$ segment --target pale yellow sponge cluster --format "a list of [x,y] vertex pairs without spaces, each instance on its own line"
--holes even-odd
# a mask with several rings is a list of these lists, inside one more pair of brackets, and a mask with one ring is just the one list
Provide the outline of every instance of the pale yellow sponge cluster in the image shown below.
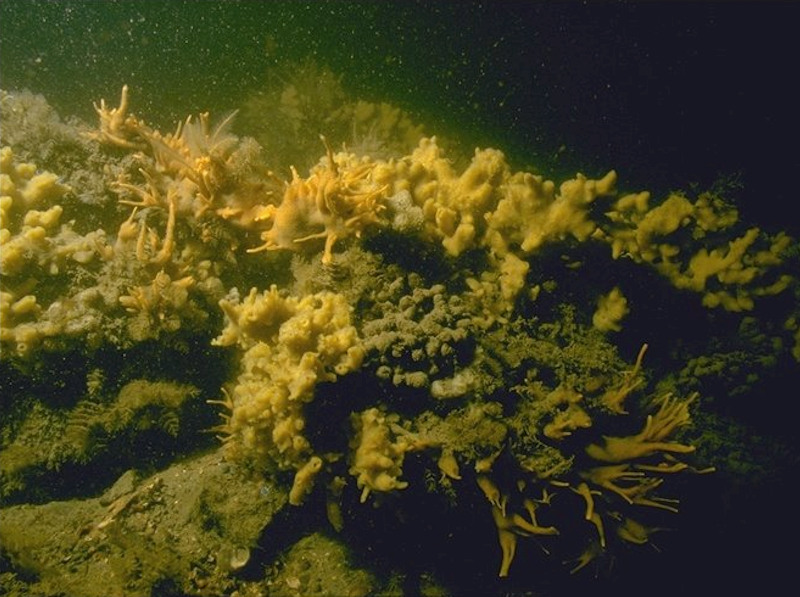
[[292,181],[287,184],[283,197],[278,205],[269,204],[263,207],[255,218],[256,222],[269,224],[269,228],[261,233],[264,244],[249,251],[292,249],[296,250],[324,239],[323,263],[331,263],[333,259],[333,247],[338,240],[353,236],[360,236],[367,227],[378,222],[378,214],[384,209],[381,200],[386,186],[380,186],[369,180],[373,165],[367,161],[359,161],[351,154],[342,153],[335,156],[323,136],[327,151],[325,161],[312,168],[309,177],[304,180],[292,167]]
[[782,262],[793,240],[783,232],[772,236],[764,234],[757,228],[750,228],[731,241],[729,235],[717,243],[713,242],[714,233],[729,230],[738,220],[737,210],[712,193],[704,193],[693,202],[676,192],[654,208],[649,207],[649,193],[621,196],[607,215],[612,224],[604,232],[605,239],[611,245],[613,258],[625,256],[651,265],[677,288],[701,293],[703,304],[708,307],[720,306],[729,311],[752,310],[755,297],[776,294],[786,289],[793,279],[788,274],[769,278],[768,271]]
[[400,480],[405,453],[415,447],[416,442],[414,436],[398,425],[398,415],[385,414],[376,408],[371,408],[359,413],[354,413],[351,417],[356,434],[350,442],[351,452],[349,473],[357,478],[357,488],[362,490],[360,501],[365,502],[371,491],[384,493],[408,487],[408,482]]
[[[458,256],[469,250],[482,248],[489,252],[491,270],[470,284],[472,291],[490,301],[489,320],[510,310],[517,295],[525,285],[527,260],[545,245],[573,240],[581,243],[592,239],[610,244],[614,259],[624,256],[652,266],[676,287],[699,293],[705,306],[737,311],[753,309],[755,297],[778,294],[793,282],[792,276],[772,273],[782,264],[794,241],[784,233],[769,235],[754,227],[733,235],[738,219],[737,210],[714,192],[702,193],[694,202],[675,192],[653,207],[647,191],[616,198],[616,174],[613,170],[597,180],[580,175],[559,185],[529,172],[512,172],[501,151],[477,149],[469,165],[459,172],[433,138],[423,138],[416,149],[404,158],[375,164],[371,177],[377,184],[387,186],[387,195],[394,198],[406,192],[423,217],[422,235],[428,240],[440,243],[449,255]],[[605,331],[616,329],[627,307],[616,294],[604,300],[596,324]],[[596,205],[599,197],[607,198],[601,207]]]
[[512,310],[516,297],[526,286],[526,277],[530,267],[529,262],[518,257],[513,253],[509,252],[499,258],[493,255],[489,255],[490,269],[481,273],[480,278],[467,278],[466,282],[471,296],[480,314],[472,320],[479,325],[487,327],[497,321],[503,323],[507,320],[507,316]]
[[619,287],[614,287],[608,294],[602,295],[598,298],[597,304],[597,308],[592,317],[593,327],[603,332],[616,331],[620,331],[622,328],[621,322],[629,312],[628,301],[622,292]]
[[472,248],[488,247],[501,257],[510,251],[526,254],[534,252],[547,242],[573,237],[579,240],[586,240],[597,228],[588,215],[589,206],[596,197],[613,193],[617,175],[612,171],[599,180],[592,180],[580,175],[556,188],[554,183],[532,174],[523,172],[512,173],[503,153],[494,149],[477,149],[469,165],[461,172],[457,171],[433,138],[423,138],[409,157],[377,165],[372,175],[377,182],[390,184],[392,193],[408,191],[425,216],[427,233],[440,241],[450,255],[457,256]]
[[70,190],[52,172],[39,172],[35,164],[18,162],[9,146],[0,149],[0,273],[2,277],[2,290],[0,294],[0,344],[19,356],[27,356],[45,338],[60,334],[66,321],[59,317],[41,317],[48,306],[58,311],[62,306],[42,303],[37,291],[43,278],[64,274],[71,265],[91,263],[95,258],[108,259],[114,254],[101,229],[83,236],[74,231],[71,223],[62,223],[64,207],[59,203]]
[[34,163],[16,163],[11,147],[3,147],[0,151],[0,242],[3,248],[0,258],[0,267],[4,276],[12,276],[21,273],[29,263],[43,260],[50,248],[48,237],[52,237],[59,231],[63,207],[57,203],[70,189],[58,181],[57,175],[49,172],[38,172]]
[[490,268],[478,278],[468,280],[471,291],[483,306],[485,322],[502,321],[513,308],[517,295],[525,287],[529,266],[527,258],[546,244],[571,239],[584,242],[596,232],[598,226],[591,218],[590,209],[596,197],[615,194],[616,173],[612,171],[599,180],[589,179],[580,174],[558,186],[543,177],[524,172],[512,172],[503,153],[495,149],[476,149],[473,157],[465,169],[459,171],[438,145],[436,137],[422,139],[410,155],[400,159],[376,163],[372,171],[372,180],[385,188],[388,197],[411,196],[413,208],[421,212],[423,221],[421,234],[425,240],[439,243],[449,255],[456,257],[472,249],[488,250]]
[[503,197],[494,211],[486,216],[488,226],[487,241],[494,250],[502,253],[516,246],[525,254],[533,253],[547,243],[572,238],[581,242],[586,241],[595,231],[598,225],[590,218],[589,210],[595,199],[601,196],[609,196],[615,193],[616,173],[610,170],[602,179],[594,180],[579,174],[573,179],[563,182],[557,190],[553,182],[527,172],[518,172],[509,177],[502,187]]
[[226,435],[226,448],[230,456],[254,462],[257,467],[267,470],[296,470],[295,481],[291,494],[291,502],[298,505],[312,488],[315,476],[322,469],[322,463],[304,434],[305,423],[304,406],[313,400],[316,386],[321,382],[330,382],[362,365],[363,351],[356,329],[351,323],[350,308],[343,296],[328,291],[299,298],[282,296],[274,285],[262,294],[254,288],[244,300],[228,299],[219,302],[229,323],[214,343],[221,346],[238,345],[244,352],[241,361],[241,371],[225,402],[231,412],[221,429]]

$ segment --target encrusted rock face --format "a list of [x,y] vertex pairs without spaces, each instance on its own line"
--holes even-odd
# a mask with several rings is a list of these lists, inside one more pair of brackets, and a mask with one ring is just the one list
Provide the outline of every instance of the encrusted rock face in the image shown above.
[[225,434],[226,449],[232,456],[254,461],[259,470],[297,470],[291,502],[299,504],[311,488],[314,476],[319,472],[322,463],[303,432],[306,425],[304,410],[306,404],[314,400],[314,388],[321,382],[335,382],[338,376],[357,370],[363,358],[363,351],[356,329],[351,325],[350,308],[340,295],[325,292],[300,298],[282,298],[274,284],[269,291],[259,295],[255,289],[240,303],[224,300],[221,304],[229,323],[214,343],[222,346],[236,344],[244,350],[241,361],[241,372],[224,403],[230,411],[225,424],[218,429]]
[[474,336],[477,326],[472,320],[473,312],[460,296],[447,293],[444,285],[439,284],[426,288],[421,286],[409,287],[407,282],[396,286],[396,292],[375,304],[373,317],[363,323],[364,345],[369,364],[373,367],[377,376],[391,381],[394,385],[427,388],[436,383],[440,384],[468,365],[474,357]]
[[[124,474],[101,496],[80,501],[56,501],[41,505],[20,505],[4,509],[0,531],[0,540],[9,559],[37,574],[36,594],[66,593],[93,597],[102,597],[112,594],[144,595],[169,578],[189,594],[227,594],[236,587],[230,575],[247,566],[251,546],[255,545],[262,531],[287,503],[286,491],[263,481],[244,478],[216,452],[186,461],[149,477],[143,477],[132,470]],[[95,582],[86,582],[88,569]]]
[[[382,541],[407,546],[422,528],[431,543],[415,561],[433,557],[449,533],[472,532],[492,575],[515,576],[518,541],[543,547],[538,566],[570,561],[572,573],[645,543],[677,517],[688,475],[710,472],[733,440],[716,436],[715,402],[756,387],[760,372],[797,366],[800,339],[796,241],[741,224],[736,210],[720,193],[671,194],[659,202],[646,192],[619,195],[615,171],[595,179],[580,174],[559,184],[531,172],[515,172],[499,149],[476,149],[470,158],[449,155],[435,137],[405,138],[414,127],[388,105],[350,102],[328,116],[333,130],[361,131],[369,120],[384,138],[386,151],[333,150],[343,139],[317,144],[310,168],[283,168],[284,181],[257,141],[232,133],[233,114],[215,123],[208,114],[184,119],[171,134],[160,132],[132,113],[133,91],[124,87],[117,107],[98,102],[99,129],[47,125],[91,160],[56,160],[53,164],[85,163],[85,174],[39,171],[35,149],[15,130],[0,154],[2,426],[0,430],[0,495],[23,504],[4,508],[0,536],[13,566],[39,575],[34,588],[44,595],[81,586],[81,570],[116,575],[110,593],[148,594],[161,589],[190,594],[323,594],[349,582],[352,595],[389,592],[404,570],[382,584],[375,571],[348,569],[342,541],[368,553]],[[301,86],[272,96],[297,127],[305,126]],[[320,561],[303,555],[310,544],[330,551],[342,566],[328,587],[319,578]],[[322,539],[323,511],[342,542]],[[50,538],[46,530],[64,516],[70,532]],[[666,316],[693,322],[690,329],[663,325]],[[124,472],[132,467],[149,471],[145,478]]]

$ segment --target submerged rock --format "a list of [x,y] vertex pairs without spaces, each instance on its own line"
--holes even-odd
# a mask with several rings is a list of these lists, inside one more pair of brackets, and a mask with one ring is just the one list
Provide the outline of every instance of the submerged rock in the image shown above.
[[230,571],[243,568],[250,559],[250,546],[255,545],[263,529],[287,503],[287,493],[277,486],[263,492],[265,481],[245,479],[237,469],[224,462],[217,451],[178,463],[138,482],[131,473],[126,473],[103,495],[97,498],[8,507],[0,511],[0,542],[7,557],[18,572],[38,579],[23,592],[16,591],[13,577],[7,575],[0,583],[10,594],[69,595],[77,597],[94,597],[152,595],[155,587],[170,586],[186,594],[227,595],[243,582],[228,575]]

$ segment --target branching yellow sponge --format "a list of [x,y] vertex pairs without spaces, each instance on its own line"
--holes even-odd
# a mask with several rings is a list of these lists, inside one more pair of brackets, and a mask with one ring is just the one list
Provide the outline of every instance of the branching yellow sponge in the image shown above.
[[618,331],[622,330],[621,321],[629,312],[629,310],[626,297],[618,287],[614,287],[609,293],[599,297],[596,310],[592,318],[593,326],[597,329],[604,332],[613,331]]
[[461,172],[456,171],[439,146],[435,137],[422,139],[416,149],[408,156],[400,160],[377,164],[373,172],[374,180],[390,185],[390,194],[407,190],[425,215],[427,235],[432,239],[439,240],[449,255],[457,256],[472,248],[487,247],[500,256],[512,251],[530,254],[546,243],[572,237],[584,241],[595,231],[596,225],[589,217],[588,208],[596,197],[613,193],[617,175],[612,171],[599,180],[591,180],[580,174],[557,187],[553,182],[526,172],[513,173],[502,152],[495,149],[477,149],[469,165]]
[[229,323],[214,343],[221,346],[238,345],[243,351],[240,374],[224,402],[231,412],[220,430],[226,434],[226,449],[229,455],[252,462],[262,470],[296,470],[295,486],[291,493],[294,503],[301,503],[322,464],[303,432],[305,426],[304,405],[313,400],[316,384],[325,381],[330,382],[360,366],[364,354],[356,329],[351,325],[349,305],[341,295],[325,292],[299,298],[281,296],[273,285],[270,290],[260,293],[254,288],[242,302],[233,297],[220,302]]
[[[702,294],[702,303],[708,307],[721,307],[729,311],[752,310],[755,297],[779,294],[794,281],[790,275],[774,275],[769,271],[783,263],[793,240],[784,233],[769,235],[754,227],[731,239],[731,228],[738,222],[738,213],[732,205],[710,193],[701,194],[694,202],[675,192],[657,206],[649,207],[650,194],[645,192],[621,197],[606,215],[610,223],[599,235],[611,245],[613,258],[625,256],[652,266],[675,286]],[[714,239],[712,233],[728,232],[721,242]]]
[[364,503],[371,491],[388,492],[408,487],[408,483],[399,479],[405,454],[415,446],[410,435],[397,425],[398,417],[394,415],[386,415],[376,408],[372,408],[352,415],[352,420],[356,433],[351,442],[352,447],[350,474],[356,476],[358,488],[362,490],[360,501]]
[[58,176],[49,172],[38,172],[35,164],[25,163],[16,163],[11,148],[3,147],[0,154],[0,241],[4,247],[0,256],[0,267],[4,276],[20,274],[32,261],[37,262],[45,259],[50,245],[47,237],[56,235],[59,229],[63,207],[56,203],[69,191],[68,187],[58,182]]

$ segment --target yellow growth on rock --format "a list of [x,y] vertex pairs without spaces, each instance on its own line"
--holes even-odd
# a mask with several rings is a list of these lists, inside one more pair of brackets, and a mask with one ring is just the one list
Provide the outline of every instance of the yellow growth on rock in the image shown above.
[[119,106],[111,109],[106,103],[105,99],[101,99],[99,104],[95,103],[94,106],[99,118],[99,130],[87,133],[86,136],[101,143],[121,148],[134,150],[142,149],[143,145],[138,137],[143,125],[136,117],[128,112],[129,104],[129,86],[124,84],[121,90]]
[[374,491],[383,493],[406,488],[408,483],[400,480],[405,453],[415,447],[415,443],[409,434],[395,424],[398,417],[384,414],[377,408],[370,408],[364,412],[352,414],[352,422],[356,432],[350,444],[352,450],[349,473],[357,478],[357,487],[362,490],[360,501],[365,502],[370,492]]
[[521,513],[508,513],[493,504],[492,509],[493,519],[497,527],[498,533],[498,539],[501,547],[502,559],[498,577],[507,577],[516,551],[517,536],[552,536],[560,534],[558,529],[552,526],[544,527],[538,525],[531,509],[530,511],[530,519],[526,519]]
[[307,179],[302,179],[293,167],[292,178],[279,205],[265,205],[255,221],[271,223],[270,228],[261,234],[264,244],[249,252],[282,249],[300,250],[309,241],[324,240],[323,263],[330,263],[333,259],[332,251],[336,241],[352,236],[359,237],[367,227],[378,222],[378,215],[383,209],[382,201],[387,186],[377,185],[369,179],[374,165],[368,161],[358,161],[353,155],[341,154],[335,156],[323,136],[327,151],[326,165],[318,164]]
[[554,183],[532,174],[523,172],[516,173],[508,178],[504,185],[502,199],[493,213],[487,216],[489,231],[487,238],[488,244],[501,253],[517,245],[524,254],[533,253],[547,243],[566,239],[571,237],[579,241],[586,241],[595,231],[598,225],[589,218],[588,209],[598,196],[612,195],[615,191],[616,173],[610,170],[603,178],[597,180],[589,179],[580,174],[560,185],[557,192]]
[[0,253],[0,269],[5,276],[20,274],[30,263],[41,263],[47,260],[53,244],[52,238],[59,232],[63,207],[57,203],[70,189],[58,181],[58,176],[49,172],[38,172],[34,164],[16,162],[10,146],[0,149],[0,239],[3,249]]
[[82,235],[73,230],[73,222],[62,222],[64,208],[60,202],[72,189],[61,183],[57,175],[50,172],[39,172],[34,164],[17,162],[11,148],[3,147],[0,151],[0,274],[2,278],[2,291],[0,295],[0,345],[18,356],[26,357],[45,339],[60,334],[66,324],[66,318],[40,317],[52,304],[39,293],[47,276],[63,275],[70,268],[112,258],[113,249],[108,245],[104,230],[98,230]]
[[321,464],[314,460],[313,449],[303,432],[305,426],[304,405],[313,400],[316,385],[321,382],[330,382],[360,366],[363,352],[357,333],[350,320],[350,308],[342,296],[328,292],[305,296],[301,299],[281,296],[273,285],[270,290],[260,293],[254,288],[241,302],[233,297],[220,302],[229,323],[213,344],[224,346],[237,345],[244,351],[241,361],[241,371],[224,404],[231,410],[220,430],[225,434],[226,448],[229,456],[254,462],[261,470],[298,470],[293,493],[294,499],[299,503],[310,488],[311,483]]
[[411,155],[401,159],[376,165],[374,175],[376,182],[391,184],[391,194],[407,190],[425,215],[427,235],[439,240],[449,255],[457,256],[470,249],[482,246],[487,247],[501,257],[510,251],[530,254],[547,242],[572,237],[585,241],[597,227],[588,217],[588,207],[596,197],[613,193],[617,175],[612,171],[600,180],[591,180],[581,175],[562,184],[556,192],[555,183],[525,172],[512,173],[503,153],[494,149],[477,149],[471,162],[463,172],[457,172],[439,147],[435,137],[422,139]]
[[547,395],[546,401],[553,405],[563,405],[561,409],[557,410],[553,420],[544,426],[543,432],[546,437],[555,440],[561,440],[571,435],[575,430],[592,427],[592,421],[589,415],[581,405],[582,395],[568,388],[558,387]]
[[[635,394],[651,374],[642,370],[646,344],[627,368],[611,343],[630,307],[615,279],[619,266],[584,277],[590,286],[606,274],[601,288],[586,288],[577,268],[604,253],[656,271],[678,289],[696,293],[705,305],[735,311],[753,308],[757,297],[796,289],[796,279],[783,274],[797,257],[797,247],[786,234],[766,235],[756,228],[733,229],[739,215],[731,205],[710,193],[691,200],[675,192],[652,206],[648,192],[616,197],[614,170],[593,180],[581,174],[560,184],[528,172],[513,172],[502,151],[478,148],[465,164],[446,155],[433,136],[402,152],[334,152],[323,137],[325,155],[301,178],[319,146],[299,152],[296,169],[284,155],[278,165],[292,177],[284,182],[268,169],[257,142],[231,134],[232,113],[213,126],[209,114],[183,119],[171,133],[161,134],[129,113],[128,87],[123,88],[118,108],[98,104],[99,129],[89,137],[134,155],[106,155],[104,177],[127,213],[90,192],[71,195],[55,175],[15,161],[11,148],[0,151],[1,336],[3,352],[26,356],[35,345],[60,346],[47,337],[82,333],[97,348],[131,346],[137,354],[154,346],[168,355],[183,349],[204,360],[217,359],[218,353],[201,354],[210,334],[218,334],[213,344],[237,353],[239,368],[223,387],[223,454],[261,472],[293,475],[288,501],[299,506],[322,486],[328,488],[327,513],[333,528],[343,529],[344,486],[351,475],[361,501],[420,496],[401,491],[414,482],[454,504],[480,500],[494,521],[502,554],[500,577],[509,574],[519,537],[578,532],[590,540],[574,571],[617,543],[644,544],[655,529],[637,521],[639,512],[675,512],[678,500],[660,496],[670,474],[691,471],[692,440],[683,433],[694,397],[675,399],[685,381],[702,392],[710,388],[691,365],[662,381],[654,404]],[[121,411],[126,433],[154,405],[167,413],[161,427],[174,436],[181,432],[179,402],[150,401],[143,410],[128,402],[142,397],[142,385],[130,383],[118,407],[100,408],[103,382],[87,376],[88,401],[68,417],[67,434],[88,443],[99,418],[109,436]],[[783,332],[739,318],[741,345],[772,345],[762,359],[776,363],[784,351],[800,361],[800,312],[784,301]],[[397,109],[364,102],[341,108],[368,145],[368,129],[416,131]],[[298,88],[287,86],[272,117],[307,133],[306,111]],[[98,220],[118,231],[110,246],[102,229],[82,236],[72,230],[72,218],[81,227]],[[386,237],[340,256],[342,263],[328,268],[344,245],[372,233]],[[301,294],[251,288],[253,280],[284,281]],[[314,259],[269,259],[244,253],[292,250]],[[679,332],[679,346],[664,362],[699,357]],[[736,344],[719,355],[720,368],[749,354]],[[356,384],[376,391],[349,404],[345,393]],[[207,308],[218,303],[226,322],[220,332]],[[625,278],[631,296],[646,296],[635,277]],[[328,385],[363,367],[351,383]],[[599,295],[596,307],[572,302]],[[568,537],[558,543],[570,550],[576,543]],[[125,375],[138,364],[125,363]]]
[[316,477],[322,468],[323,462],[321,458],[317,456],[312,456],[296,473],[292,487],[289,494],[289,503],[296,506],[302,504],[306,496],[312,491]]
[[[674,193],[656,207],[649,207],[649,192],[622,196],[606,215],[611,223],[600,235],[611,245],[613,257],[627,256],[637,261],[650,264],[676,287],[701,293],[703,305],[711,308],[719,306],[728,311],[752,310],[755,297],[778,294],[786,289],[794,279],[786,274],[773,279],[768,276],[769,269],[784,262],[786,251],[792,244],[792,239],[784,233],[771,236],[763,234],[758,228],[750,228],[737,238],[715,246],[710,239],[712,233],[728,230],[738,222],[737,209],[711,193],[701,194],[694,203],[680,194]],[[684,247],[687,243],[689,247],[700,245],[693,254],[686,254]],[[690,243],[678,236],[679,232],[689,236]]]
[[677,428],[690,422],[689,406],[696,396],[683,400],[673,399],[668,395],[661,399],[660,409],[653,415],[648,415],[644,429],[637,435],[625,437],[612,437],[604,436],[603,444],[592,444],[587,447],[586,453],[592,458],[603,462],[618,463],[643,457],[655,452],[669,452],[686,453],[695,450],[692,446],[685,445],[678,443],[663,441]]
[[443,478],[448,478],[452,480],[459,480],[462,478],[460,472],[458,462],[451,450],[447,449],[443,450],[437,462],[437,466],[442,474]]
[[597,329],[604,332],[613,331],[618,331],[622,330],[621,321],[628,314],[629,310],[626,298],[618,287],[614,287],[608,294],[603,295],[598,299],[597,308],[592,317],[593,326]]

